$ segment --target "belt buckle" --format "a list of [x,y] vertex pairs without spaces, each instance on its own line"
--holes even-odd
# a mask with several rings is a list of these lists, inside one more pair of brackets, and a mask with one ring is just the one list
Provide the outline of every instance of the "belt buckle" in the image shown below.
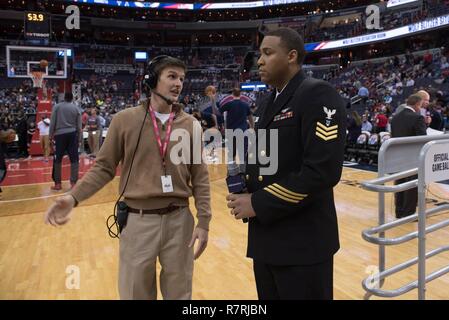
[[160,214],[167,214],[173,212],[176,208],[176,206],[169,206],[167,207],[162,209],[162,213]]
[[172,206],[170,213],[171,212],[172,212],[177,210],[181,207],[177,206]]

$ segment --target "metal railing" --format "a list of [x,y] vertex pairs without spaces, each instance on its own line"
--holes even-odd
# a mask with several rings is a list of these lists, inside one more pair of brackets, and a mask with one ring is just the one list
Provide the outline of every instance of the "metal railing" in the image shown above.
[[[425,299],[426,283],[431,281],[449,272],[449,265],[431,273],[426,276],[426,260],[441,253],[449,250],[449,244],[430,251],[426,253],[426,235],[449,225],[449,219],[431,225],[426,227],[426,218],[444,211],[449,211],[449,204],[444,204],[426,211],[425,194],[428,183],[449,179],[449,170],[442,170],[436,173],[431,170],[435,168],[432,163],[436,158],[430,157],[438,152],[442,154],[449,152],[449,136],[445,135],[429,136],[394,138],[388,140],[380,147],[379,156],[378,179],[362,182],[362,188],[379,193],[378,220],[378,226],[363,231],[362,236],[364,240],[379,246],[378,274],[374,277],[371,276],[362,281],[362,286],[366,291],[365,300],[372,295],[383,297],[395,297],[418,288],[418,299]],[[385,193],[394,193],[418,187],[418,212],[414,214],[385,224]],[[400,244],[418,238],[418,256],[386,270],[385,265],[386,255],[384,246]],[[387,290],[381,289],[386,277],[408,268],[418,263],[418,279],[395,290]],[[385,231],[418,220],[418,230],[396,238],[385,238]],[[392,186],[385,185],[386,183],[417,175],[419,178]],[[373,286],[372,281],[375,277],[378,286]]]

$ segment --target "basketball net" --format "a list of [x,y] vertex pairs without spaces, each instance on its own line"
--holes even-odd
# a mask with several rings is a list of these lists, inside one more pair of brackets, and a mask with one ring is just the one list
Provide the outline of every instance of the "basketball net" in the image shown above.
[[31,72],[31,76],[33,83],[33,87],[36,88],[42,88],[43,82],[43,74],[45,74],[41,71],[33,71]]

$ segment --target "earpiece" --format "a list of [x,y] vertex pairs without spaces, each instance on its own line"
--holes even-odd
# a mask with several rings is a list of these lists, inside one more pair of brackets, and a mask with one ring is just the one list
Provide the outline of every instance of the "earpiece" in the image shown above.
[[161,56],[157,56],[151,60],[147,68],[147,70],[142,81],[142,88],[144,88],[148,90],[152,90],[156,88],[158,80],[158,75],[155,70],[156,65],[159,63],[163,60],[167,58],[169,58],[169,56],[165,55],[159,55]]

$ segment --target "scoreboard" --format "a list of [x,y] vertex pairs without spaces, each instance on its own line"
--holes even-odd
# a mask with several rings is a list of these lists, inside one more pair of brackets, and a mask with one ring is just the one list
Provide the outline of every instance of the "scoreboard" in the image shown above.
[[31,12],[27,11],[29,12],[25,12],[24,21],[24,28],[25,38],[31,40],[50,39],[50,17],[47,13],[41,12]]

